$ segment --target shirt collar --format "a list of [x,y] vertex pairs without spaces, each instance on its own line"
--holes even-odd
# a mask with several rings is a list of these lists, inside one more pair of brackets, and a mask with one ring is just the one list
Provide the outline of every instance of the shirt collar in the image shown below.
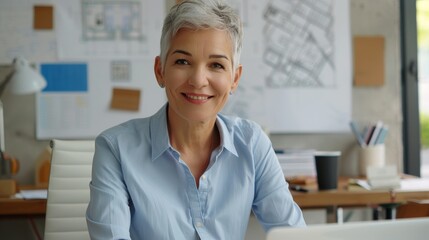
[[216,123],[220,133],[221,143],[221,148],[224,148],[236,156],[238,156],[238,154],[234,144],[234,140],[233,131],[232,129],[229,129],[227,125],[223,119],[226,117],[218,113]]
[[150,122],[150,137],[152,140],[152,160],[154,160],[160,156],[163,152],[170,148],[170,145],[167,124],[167,110],[168,102],[163,107],[159,109],[157,113],[151,117]]
[[[152,141],[152,161],[159,157],[162,153],[171,148],[168,131],[167,124],[167,111],[168,103],[166,103],[156,114],[151,117],[150,124],[150,133]],[[227,150],[236,156],[239,156],[234,145],[232,130],[228,129],[228,127],[223,119],[225,117],[219,114],[217,115],[216,123],[220,133],[221,143],[221,149],[225,148]]]

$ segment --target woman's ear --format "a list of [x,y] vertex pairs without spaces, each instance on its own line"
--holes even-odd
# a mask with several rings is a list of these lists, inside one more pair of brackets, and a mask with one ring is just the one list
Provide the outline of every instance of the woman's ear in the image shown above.
[[235,70],[234,77],[231,89],[232,92],[234,92],[238,86],[239,82],[241,78],[242,72],[242,65],[240,64]]
[[164,86],[165,84],[163,79],[163,75],[161,59],[160,56],[158,56],[155,58],[154,67],[154,72],[159,86]]

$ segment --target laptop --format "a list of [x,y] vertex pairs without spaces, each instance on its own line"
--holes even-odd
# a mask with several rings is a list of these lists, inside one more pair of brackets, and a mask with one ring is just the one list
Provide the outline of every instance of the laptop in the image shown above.
[[268,232],[266,240],[333,240],[417,240],[425,240],[429,239],[429,218],[415,218],[391,220],[353,222],[341,224],[308,225],[310,226],[303,228],[280,227],[272,229]]

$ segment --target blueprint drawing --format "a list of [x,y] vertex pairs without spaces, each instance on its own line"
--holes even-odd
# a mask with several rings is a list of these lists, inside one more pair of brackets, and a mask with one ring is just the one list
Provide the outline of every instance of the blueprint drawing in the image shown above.
[[159,48],[159,40],[153,36],[159,36],[161,31],[163,18],[165,9],[165,0],[76,0],[72,1],[68,0],[55,0],[55,19],[57,42],[58,58],[62,60],[87,59],[123,58],[144,59],[151,59],[158,54]]
[[301,87],[330,88],[336,86],[334,56],[334,29],[333,0],[320,0],[316,1],[306,0],[270,0],[266,7],[263,18],[265,22],[263,32],[265,46],[263,55],[264,63],[269,67],[269,72],[266,78],[266,87],[275,88]]
[[84,40],[136,40],[140,41],[143,40],[140,6],[140,2],[132,1],[82,1],[82,27]]
[[352,78],[350,17],[349,12],[350,0],[228,0],[231,4],[243,18],[244,34],[241,62],[243,69],[241,80],[238,89],[230,98],[224,109],[224,113],[249,118],[255,121],[273,133],[305,133],[338,132],[349,131],[349,123],[351,115],[351,88]]

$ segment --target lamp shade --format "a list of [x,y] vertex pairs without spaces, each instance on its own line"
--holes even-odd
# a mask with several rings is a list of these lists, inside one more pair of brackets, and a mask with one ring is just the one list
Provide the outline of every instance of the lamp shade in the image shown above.
[[14,71],[11,77],[10,82],[11,86],[10,87],[10,91],[15,94],[26,94],[33,93],[37,92],[41,90],[46,86],[46,82],[44,78],[36,71],[29,65],[28,61],[22,58],[15,58],[13,64]]

